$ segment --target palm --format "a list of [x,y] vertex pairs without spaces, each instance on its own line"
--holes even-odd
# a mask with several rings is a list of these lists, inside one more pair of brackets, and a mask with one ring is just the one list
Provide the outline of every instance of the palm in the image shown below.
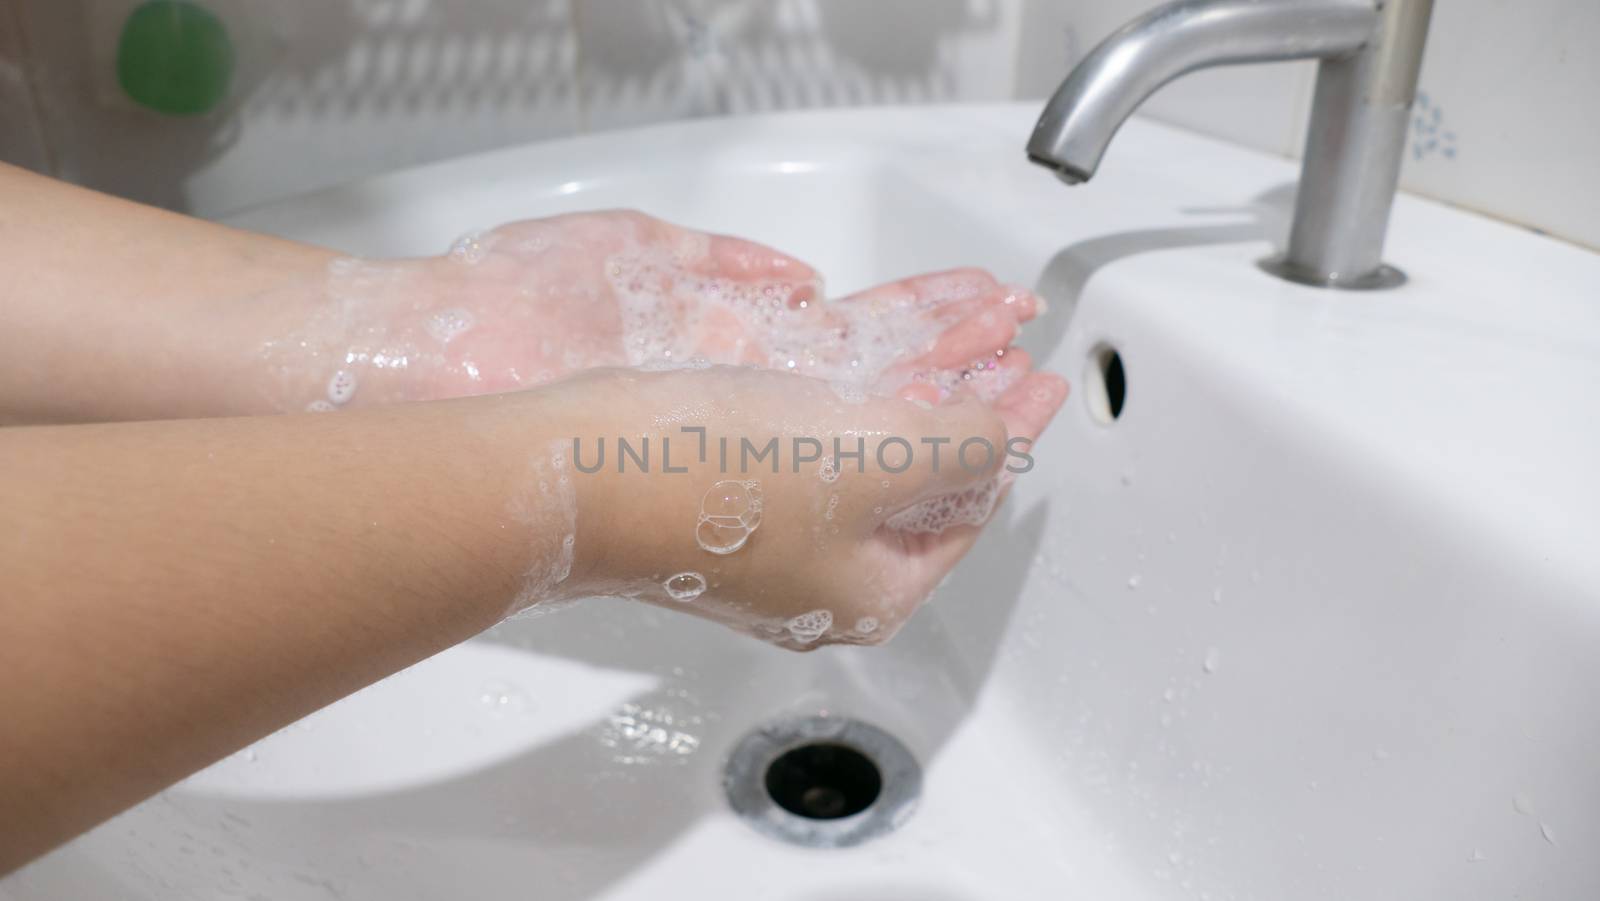
[[576,371],[603,366],[666,367],[696,364],[738,364],[790,370],[851,385],[871,393],[902,393],[936,402],[961,380],[996,394],[1027,361],[1004,353],[1020,322],[1033,316],[1037,303],[1028,292],[1002,288],[989,274],[970,269],[905,279],[834,302],[822,302],[821,280],[809,266],[781,253],[739,239],[696,233],[635,213],[603,213],[512,223],[467,244],[443,270],[447,288],[408,312],[397,329],[441,338],[437,365],[420,370],[419,396],[434,397],[496,392],[545,383]]

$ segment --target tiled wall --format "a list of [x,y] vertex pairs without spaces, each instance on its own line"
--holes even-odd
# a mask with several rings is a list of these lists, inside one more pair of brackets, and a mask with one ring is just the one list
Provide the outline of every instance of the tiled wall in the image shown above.
[[121,94],[114,77],[115,38],[136,0],[1,0],[14,8],[26,43],[45,142],[62,177],[149,202],[205,214],[219,213],[383,170],[497,146],[573,133],[577,128],[576,39],[569,0],[203,0],[226,23],[236,51],[234,89],[225,107],[201,117],[175,118],[138,107]]
[[[1600,3],[1595,0],[1436,0],[1413,125],[1412,144],[1402,176],[1402,188],[1533,227],[1600,250],[1600,127]],[[1289,157],[1300,154],[1315,72],[1313,63],[1292,63],[1204,71],[1187,76],[1161,89],[1144,108],[1148,115]],[[1059,80],[1059,72],[1113,29],[1159,0],[1026,0],[1018,60],[1019,96],[1045,96]]]
[[584,121],[591,128],[624,126],[672,118],[818,106],[999,99],[1013,95],[1013,57],[1020,4],[1017,0],[788,0],[697,2],[690,0],[581,0],[576,4],[581,58],[579,76]]
[[209,216],[397,167],[525,141],[688,116],[827,105],[1008,98],[1013,92],[1013,54],[1021,0],[271,0],[198,0],[224,20],[238,52],[234,97],[224,110],[193,119],[172,118],[138,107],[121,94],[114,77],[115,38],[137,0],[0,0],[0,90],[1,156],[125,196]]
[[[529,140],[682,117],[813,106],[1043,97],[1090,46],[1155,0],[272,0],[200,0],[227,22],[239,54],[234,97],[222,110],[197,119],[173,119],[139,108],[120,94],[110,72],[117,31],[138,0],[0,0],[0,157],[132,197],[210,215],[396,167]],[[1600,129],[1600,3],[1595,0],[1439,0],[1435,14],[1413,144],[1403,179],[1407,188],[1600,247]],[[1307,63],[1198,72],[1161,90],[1146,109],[1159,118],[1277,153],[1298,154],[1315,70]]]

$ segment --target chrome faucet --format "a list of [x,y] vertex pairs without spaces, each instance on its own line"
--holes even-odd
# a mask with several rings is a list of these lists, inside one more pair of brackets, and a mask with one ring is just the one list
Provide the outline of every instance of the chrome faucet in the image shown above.
[[1293,222],[1286,252],[1261,264],[1268,272],[1304,284],[1351,289],[1390,287],[1404,282],[1404,274],[1382,262],[1382,248],[1398,179],[1433,0],[1179,0],[1146,13],[1107,38],[1079,63],[1050,99],[1027,145],[1028,157],[1075,185],[1091,178],[1119,125],[1159,86],[1193,70],[1217,65],[1316,58],[1320,61]]

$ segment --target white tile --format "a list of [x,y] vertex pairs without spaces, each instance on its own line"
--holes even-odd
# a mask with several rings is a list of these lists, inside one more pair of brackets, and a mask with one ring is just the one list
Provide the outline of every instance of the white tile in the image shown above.
[[1406,189],[1519,222],[1600,249],[1600,52],[1600,4],[1592,0],[1539,0],[1520,4],[1497,0],[1454,0],[1436,5],[1422,74],[1421,87],[1402,184]]
[[758,0],[579,0],[581,77],[586,125],[596,129],[685,117],[820,106],[1001,99],[1013,94],[1014,56],[1021,0]]
[[79,182],[149,202],[211,215],[401,166],[539,138],[573,133],[577,127],[575,40],[568,0],[293,0],[266,5],[248,0],[206,0],[228,26],[238,58],[233,94],[224,109],[201,117],[177,118],[142,109],[122,96],[114,84],[112,46],[132,0],[87,0],[79,5],[52,0],[21,0],[30,41],[43,64],[37,73],[47,136],[59,156],[62,174]]
[[1193,73],[1161,88],[1145,105],[1145,111],[1156,119],[1283,156],[1296,156],[1303,145],[1315,66],[1311,61],[1217,68]]
[[50,167],[42,130],[29,85],[29,62],[22,40],[16,3],[11,0],[0,0],[0,161],[40,171],[48,171]]

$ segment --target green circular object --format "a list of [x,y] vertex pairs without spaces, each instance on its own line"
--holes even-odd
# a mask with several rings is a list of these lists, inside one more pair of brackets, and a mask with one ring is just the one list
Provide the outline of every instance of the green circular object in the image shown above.
[[118,83],[131,99],[148,108],[171,115],[197,115],[211,111],[226,97],[234,66],[234,51],[225,26],[215,14],[187,0],[150,0],[135,9],[124,24],[118,46],[116,63]]

